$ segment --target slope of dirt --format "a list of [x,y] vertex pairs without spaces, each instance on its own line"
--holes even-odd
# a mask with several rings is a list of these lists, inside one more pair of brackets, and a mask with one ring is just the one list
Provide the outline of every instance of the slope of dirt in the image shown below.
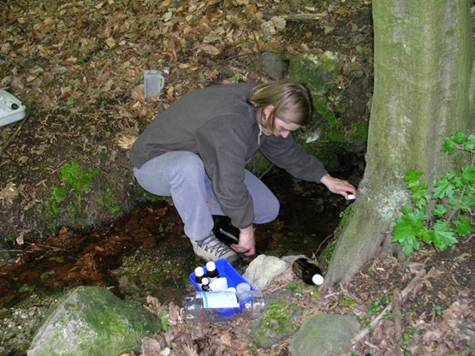
[[[348,1],[336,4],[332,1],[293,1],[289,2],[240,0],[174,1],[33,1],[22,0],[13,2],[0,2],[0,87],[6,88],[26,104],[28,114],[25,120],[0,128],[0,221],[0,240],[31,239],[56,231],[63,225],[75,228],[87,227],[113,218],[129,210],[143,194],[133,181],[128,156],[128,149],[136,136],[156,115],[178,97],[192,89],[217,83],[268,80],[255,66],[263,51],[279,52],[286,58],[304,53],[312,55],[330,51],[337,54],[343,70],[336,79],[339,90],[328,97],[330,107],[342,102],[347,109],[341,117],[344,122],[367,121],[367,102],[370,95],[372,46],[369,1]],[[58,187],[68,189],[61,177],[60,167],[74,160],[78,161],[83,171],[94,170],[95,179],[78,194],[67,190],[65,198],[54,189]],[[161,69],[166,79],[166,86],[159,99],[145,101],[143,95],[143,69]]]

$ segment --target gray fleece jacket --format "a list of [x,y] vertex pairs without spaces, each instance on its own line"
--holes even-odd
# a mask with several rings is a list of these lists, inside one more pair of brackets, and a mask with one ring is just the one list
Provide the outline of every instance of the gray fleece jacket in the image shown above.
[[147,161],[166,152],[179,150],[190,151],[199,155],[203,161],[205,169],[212,182],[213,189],[224,213],[229,216],[236,227],[243,228],[253,223],[254,215],[252,199],[244,183],[244,171],[246,165],[258,149],[271,161],[297,178],[309,181],[320,182],[321,177],[327,173],[322,163],[315,157],[306,153],[302,147],[295,143],[290,134],[287,138],[262,135],[256,119],[256,110],[248,101],[254,85],[248,84],[214,86],[194,91],[182,97],[167,109],[159,114],[138,138],[132,147],[131,158],[133,166],[139,168]]

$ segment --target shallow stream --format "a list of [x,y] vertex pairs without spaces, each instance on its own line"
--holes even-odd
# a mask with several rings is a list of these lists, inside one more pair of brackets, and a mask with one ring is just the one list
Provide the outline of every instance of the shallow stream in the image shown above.
[[[163,304],[173,301],[180,304],[181,297],[191,289],[188,276],[201,261],[194,256],[191,245],[183,233],[183,225],[174,207],[165,202],[138,206],[127,215],[106,225],[82,233],[78,233],[64,229],[40,243],[30,243],[16,255],[16,260],[0,266],[0,327],[4,330],[0,334],[0,344],[20,344],[15,347],[27,347],[29,339],[50,305],[69,288],[80,285],[103,285],[120,297],[134,299],[144,302],[147,296],[154,296]],[[278,256],[304,254],[309,256],[318,255],[329,240],[338,223],[340,212],[349,204],[342,197],[329,193],[323,185],[299,181],[278,170],[274,170],[263,179],[281,202],[281,209],[278,219],[272,223],[256,226],[256,236],[257,250],[261,253]],[[250,260],[241,260],[236,267],[242,271]],[[339,175],[348,178],[347,171]]]
[[[189,273],[201,262],[194,256],[190,243],[183,233],[183,226],[174,207],[165,202],[138,206],[129,214],[111,223],[80,234],[64,229],[40,243],[31,243],[17,255],[16,261],[0,266],[0,307],[9,307],[28,297],[33,292],[43,294],[78,285],[104,285],[121,297],[143,298],[152,293],[163,303],[181,298]],[[277,196],[282,205],[277,221],[256,227],[257,250],[261,253],[279,256],[297,254],[318,255],[330,238],[339,220],[339,214],[349,204],[341,197],[330,193],[321,185],[299,181],[280,171],[276,171],[265,177],[264,181]],[[243,266],[250,261],[242,261]]]

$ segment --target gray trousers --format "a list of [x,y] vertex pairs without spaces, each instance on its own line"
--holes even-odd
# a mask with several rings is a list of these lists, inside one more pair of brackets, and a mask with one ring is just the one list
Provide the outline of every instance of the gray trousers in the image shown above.
[[[134,168],[134,174],[139,184],[150,193],[161,196],[171,196],[175,206],[184,224],[184,232],[190,239],[197,240],[205,239],[211,233],[213,226],[212,215],[224,215],[221,207],[213,191],[210,179],[206,173],[201,158],[197,155],[188,151],[172,151],[156,157],[148,161],[140,169]],[[279,202],[273,193],[253,174],[246,170],[244,182],[253,200],[255,223],[259,224],[272,221],[277,217],[280,206]]]

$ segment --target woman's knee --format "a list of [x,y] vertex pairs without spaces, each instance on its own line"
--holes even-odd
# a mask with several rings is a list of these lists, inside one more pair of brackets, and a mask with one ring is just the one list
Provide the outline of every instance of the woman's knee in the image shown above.
[[265,200],[260,202],[259,206],[255,206],[255,223],[266,223],[270,222],[274,220],[278,217],[280,209],[280,203],[276,196],[271,192],[269,190],[269,194],[266,196]]
[[275,220],[278,216],[280,211],[280,203],[276,196],[273,193],[272,195],[272,199],[270,199],[269,213],[268,222]]

